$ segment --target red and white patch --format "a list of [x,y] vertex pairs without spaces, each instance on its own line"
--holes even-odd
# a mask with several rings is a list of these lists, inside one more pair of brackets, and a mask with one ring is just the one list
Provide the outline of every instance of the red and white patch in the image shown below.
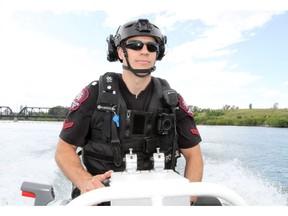
[[197,128],[190,128],[190,132],[195,135],[199,135],[200,134]]
[[73,111],[78,109],[83,102],[87,99],[89,95],[89,92],[85,87],[75,98],[70,107],[71,111],[72,109]]
[[179,100],[179,104],[180,108],[181,108],[188,114],[192,117],[194,117],[194,115],[191,109],[191,107],[190,109],[184,100],[182,96],[180,96]]

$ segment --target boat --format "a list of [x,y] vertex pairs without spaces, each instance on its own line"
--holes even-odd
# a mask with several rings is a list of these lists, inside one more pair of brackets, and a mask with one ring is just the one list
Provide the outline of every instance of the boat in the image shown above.
[[[243,198],[234,191],[225,186],[213,183],[203,182],[188,182],[190,181],[173,170],[165,169],[164,154],[158,151],[153,155],[154,167],[152,170],[147,170],[141,171],[137,170],[137,155],[131,152],[125,156],[126,166],[126,170],[122,172],[113,172],[109,181],[109,186],[93,190],[85,193],[73,199],[62,200],[52,205],[81,206],[95,206],[105,202],[110,202],[110,206],[190,206],[190,196],[197,196],[198,199],[203,198],[210,201],[203,205],[220,205],[225,206],[229,205],[242,206],[246,204]],[[50,205],[55,198],[53,186],[39,183],[24,181],[21,186],[22,195],[28,197],[35,198],[34,205],[41,206]]]

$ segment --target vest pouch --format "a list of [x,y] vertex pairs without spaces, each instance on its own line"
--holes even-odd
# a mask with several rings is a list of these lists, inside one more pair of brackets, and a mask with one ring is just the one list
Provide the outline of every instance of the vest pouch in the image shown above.
[[143,147],[143,153],[148,154],[152,154],[157,152],[156,148],[160,146],[159,143],[159,138],[157,137],[153,137],[151,138],[145,138],[145,141]]

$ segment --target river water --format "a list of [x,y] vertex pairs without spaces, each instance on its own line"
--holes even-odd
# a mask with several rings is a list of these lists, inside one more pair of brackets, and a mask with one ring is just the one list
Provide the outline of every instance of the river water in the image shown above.
[[[201,146],[205,165],[203,181],[222,184],[234,190],[245,199],[248,205],[255,206],[288,206],[288,167],[287,163],[288,149],[288,129],[257,127],[215,126],[198,126],[203,140]],[[56,201],[69,198],[70,196],[71,184],[63,175],[59,170],[54,160],[55,149],[59,133],[62,126],[62,122],[29,122],[21,121],[17,122],[9,121],[0,121],[0,144],[1,148],[0,155],[0,206],[26,206],[33,205],[34,199],[23,197],[22,198],[20,188],[23,181],[29,181],[53,185],[56,196]],[[183,174],[183,157],[178,162],[178,171]]]

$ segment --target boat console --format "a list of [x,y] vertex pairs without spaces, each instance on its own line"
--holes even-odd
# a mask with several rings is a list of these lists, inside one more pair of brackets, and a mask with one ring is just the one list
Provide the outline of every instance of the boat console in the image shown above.
[[[153,154],[153,159],[154,168],[151,170],[147,170],[143,171],[137,170],[137,154],[133,154],[133,149],[125,156],[126,170],[122,172],[116,172],[112,173],[109,183],[109,186],[93,190],[83,194],[72,200],[68,200],[61,203],[69,206],[97,205],[101,203],[110,201],[111,206],[190,206],[190,196],[205,197],[213,197],[218,198],[226,202],[230,205],[245,205],[245,201],[235,192],[224,186],[212,183],[202,182],[191,182],[187,179],[172,170],[164,169],[165,165],[165,156],[158,148],[156,153]],[[52,186],[29,182],[23,182],[21,188],[23,196],[27,196],[35,198],[35,205],[45,205],[54,200],[54,191]]]

